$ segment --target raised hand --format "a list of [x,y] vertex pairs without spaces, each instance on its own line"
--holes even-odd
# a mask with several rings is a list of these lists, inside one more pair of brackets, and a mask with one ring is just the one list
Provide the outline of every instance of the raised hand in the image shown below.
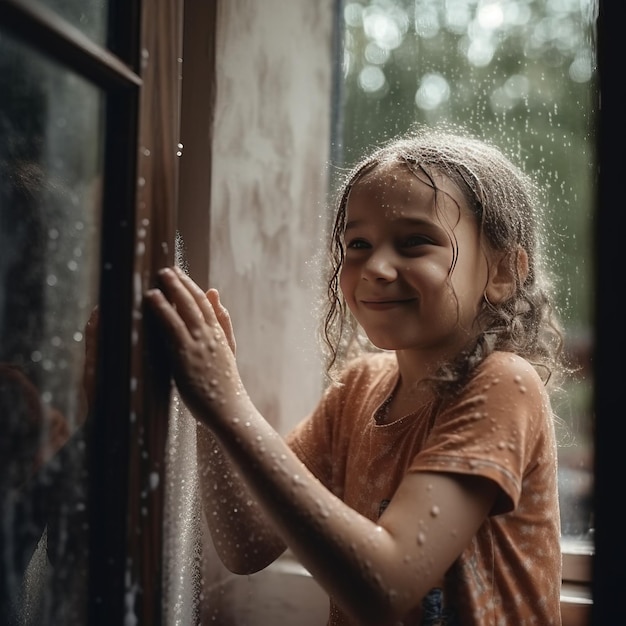
[[156,314],[165,332],[171,355],[174,379],[181,397],[196,418],[212,426],[215,419],[225,418],[232,407],[245,392],[243,388],[235,360],[236,345],[231,321],[227,310],[221,305],[217,290],[211,289],[206,293],[179,268],[165,268],[159,272],[159,289],[150,290],[146,295],[146,299]]

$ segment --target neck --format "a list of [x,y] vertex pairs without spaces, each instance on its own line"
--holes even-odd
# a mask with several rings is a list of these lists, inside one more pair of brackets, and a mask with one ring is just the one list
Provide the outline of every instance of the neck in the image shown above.
[[400,376],[401,387],[413,387],[420,382],[433,376],[439,366],[438,362],[425,358],[423,354],[412,351],[404,350],[398,350],[396,353]]
[[425,366],[423,360],[416,358],[414,353],[408,353],[404,351],[395,351],[399,369],[399,380],[397,385],[378,413],[376,419],[378,424],[390,423],[410,414],[415,414],[431,404],[434,398],[430,388],[419,383],[428,378],[434,373],[431,369]]

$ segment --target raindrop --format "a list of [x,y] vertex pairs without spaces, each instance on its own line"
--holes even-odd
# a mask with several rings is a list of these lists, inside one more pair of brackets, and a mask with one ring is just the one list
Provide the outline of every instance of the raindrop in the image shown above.
[[157,488],[160,480],[157,472],[151,472],[149,476],[149,481],[150,489],[153,490]]
[[450,95],[450,88],[447,80],[440,73],[428,73],[423,76],[418,89],[415,95],[415,102],[418,107],[425,110],[434,110],[449,99]]
[[373,93],[381,90],[385,86],[386,82],[385,74],[379,66],[368,65],[362,69],[359,75],[359,83],[363,91],[367,93]]

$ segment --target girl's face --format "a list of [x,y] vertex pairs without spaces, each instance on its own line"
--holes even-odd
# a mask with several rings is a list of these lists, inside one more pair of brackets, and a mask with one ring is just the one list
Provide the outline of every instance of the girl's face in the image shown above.
[[395,163],[381,165],[369,173],[353,187],[348,198],[344,238],[346,254],[340,276],[340,286],[351,312],[375,345],[382,349],[421,351],[437,359],[447,359],[457,354],[476,333],[475,322],[488,280],[488,261],[482,246],[476,221],[458,188],[443,176],[436,176],[435,181],[439,189],[435,198],[435,190],[404,166]]

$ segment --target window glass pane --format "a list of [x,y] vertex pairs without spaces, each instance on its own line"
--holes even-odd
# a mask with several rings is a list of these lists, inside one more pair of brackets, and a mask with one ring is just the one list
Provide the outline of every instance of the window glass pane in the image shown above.
[[107,20],[109,4],[108,0],[38,0],[41,4],[46,6],[51,9],[97,43],[104,46],[106,42],[107,32]]
[[592,344],[591,315],[593,298],[591,245],[596,164],[594,127],[596,110],[595,22],[597,9],[596,0],[506,0],[495,2],[420,0],[347,0],[343,7],[344,42],[339,121],[334,147],[338,166],[350,165],[368,148],[417,123],[458,123],[494,141],[537,177],[545,192],[546,218],[545,231],[553,237],[549,260],[556,274],[560,309],[566,328],[567,347],[578,370],[563,392],[554,396],[554,407],[567,426],[561,433],[560,462],[560,490],[563,535],[590,539],[593,526],[591,506],[592,482],[592,437],[590,349]]
[[0,612],[25,624],[85,624],[88,538],[85,483],[87,455],[82,434],[87,411],[88,365],[95,356],[95,344],[86,334],[98,294],[102,150],[103,96],[94,86],[44,59],[0,30],[0,135],[0,430]]

